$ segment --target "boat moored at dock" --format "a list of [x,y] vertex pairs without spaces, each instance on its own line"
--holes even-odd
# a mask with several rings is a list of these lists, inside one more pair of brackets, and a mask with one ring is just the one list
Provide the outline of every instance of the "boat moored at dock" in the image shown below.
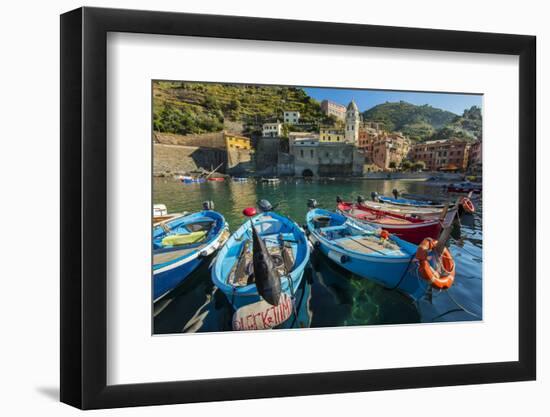
[[267,184],[278,184],[280,183],[280,179],[278,178],[262,178],[261,181],[262,183]]
[[220,213],[210,210],[205,210],[192,214],[184,214],[177,217],[156,223],[153,227],[153,301],[157,301],[179,285],[210,255],[223,245],[229,234],[225,219]]
[[427,200],[421,200],[399,197],[393,198],[381,195],[377,195],[377,201],[384,203],[389,203],[395,205],[407,206],[422,207],[441,208],[445,207],[445,204],[439,201]]
[[396,289],[415,299],[420,298],[429,286],[427,282],[417,277],[415,258],[417,250],[417,246],[388,233],[387,231],[361,224],[348,218],[341,214],[318,208],[312,208],[306,215],[307,228],[310,240],[314,247],[340,266],[360,277],[370,279],[388,288]]
[[424,219],[408,214],[401,214],[393,213],[379,209],[370,208],[361,204],[341,201],[337,203],[337,210],[345,216],[361,223],[384,229],[402,239],[412,243],[419,244],[426,237],[436,239],[439,235],[442,229],[442,221],[438,218]]
[[391,214],[405,215],[412,216],[425,220],[434,220],[438,219],[442,221],[442,226],[446,227],[451,224],[458,212],[458,206],[455,204],[449,204],[448,208],[442,207],[423,207],[399,205],[388,203],[383,203],[364,199],[363,197],[359,196],[356,203],[358,205],[367,207],[372,209],[384,211]]
[[446,188],[448,192],[457,193],[471,193],[480,194],[482,190],[482,183],[465,182],[458,183],[448,184]]
[[[309,261],[310,251],[304,230],[290,219],[272,211],[267,210],[257,213],[255,208],[246,208],[243,213],[249,217],[231,236],[216,257],[211,273],[213,284],[223,292],[235,311],[233,319],[233,328],[237,330],[245,330],[271,328],[283,323],[292,313],[295,292],[301,283],[305,268]],[[259,322],[260,312],[265,319]]]
[[201,177],[183,176],[182,177],[181,175],[180,180],[185,184],[203,183],[206,181],[205,178]]

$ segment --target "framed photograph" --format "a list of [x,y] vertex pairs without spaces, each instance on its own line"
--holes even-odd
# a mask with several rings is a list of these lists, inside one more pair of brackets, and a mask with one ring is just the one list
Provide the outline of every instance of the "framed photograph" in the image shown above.
[[533,380],[536,376],[535,37],[529,36],[225,16],[91,8],[81,8],[61,15],[61,401],[85,409]]

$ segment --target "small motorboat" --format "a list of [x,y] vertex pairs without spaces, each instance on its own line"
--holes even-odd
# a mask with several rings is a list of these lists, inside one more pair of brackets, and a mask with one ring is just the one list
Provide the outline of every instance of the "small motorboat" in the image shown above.
[[271,184],[277,184],[281,181],[280,180],[279,178],[262,178],[261,181],[262,183]]
[[180,179],[184,184],[203,183],[205,182],[205,179],[201,177],[182,176],[181,175]]
[[402,239],[415,244],[419,244],[423,239],[428,238],[436,239],[442,231],[442,222],[439,218],[423,219],[413,215],[407,214],[399,214],[373,208],[360,204],[341,201],[337,203],[337,210],[346,217],[351,218],[361,223],[365,223],[372,226],[384,229]]
[[168,213],[166,205],[162,204],[153,204],[153,225],[156,225],[162,222],[187,214],[186,212],[182,213]]
[[415,198],[408,198],[400,195],[400,192],[396,189],[392,190],[393,198],[381,195],[373,191],[371,194],[371,199],[374,201],[396,205],[406,206],[421,207],[430,207],[443,208],[451,203],[436,197],[426,196],[415,196]]
[[[224,218],[221,214],[210,209],[206,209],[200,212],[180,216],[157,223],[153,227],[153,300],[156,302],[182,283],[205,259],[223,245],[229,236],[228,228]],[[205,202],[205,208],[209,207]]]
[[268,202],[264,201],[259,214],[253,206],[242,211],[249,218],[240,228],[236,230],[219,252],[212,268],[212,281],[224,294],[235,311],[233,318],[233,329],[238,330],[269,329],[284,322],[293,314],[295,291],[300,286],[305,268],[309,260],[310,251],[304,230],[290,219],[272,211]]
[[208,181],[215,182],[221,182],[225,181],[225,178],[223,177],[208,177]]
[[248,182],[248,178],[244,177],[234,177],[232,178],[233,182],[244,183]]
[[405,198],[403,197],[393,198],[381,195],[377,196],[377,200],[383,203],[389,203],[395,205],[407,206],[424,207],[433,207],[442,208],[445,206],[440,201],[424,200],[420,200]]
[[[326,256],[343,268],[362,278],[370,279],[387,288],[399,290],[416,300],[422,297],[430,285],[429,281],[420,279],[417,274],[417,265],[416,260],[418,247],[397,237],[383,230],[357,222],[341,214],[317,208],[313,202],[310,206],[310,211],[306,214],[307,227],[310,242]],[[454,263],[449,272],[454,279]]]
[[482,191],[482,183],[464,182],[461,183],[456,183],[447,185],[447,191],[455,193],[471,193],[480,194]]
[[443,205],[446,203],[446,200],[436,197],[429,195],[414,194],[406,193],[401,193],[403,194],[398,194],[402,197],[407,199],[416,200],[422,202],[427,202],[427,203],[432,205],[436,204]]

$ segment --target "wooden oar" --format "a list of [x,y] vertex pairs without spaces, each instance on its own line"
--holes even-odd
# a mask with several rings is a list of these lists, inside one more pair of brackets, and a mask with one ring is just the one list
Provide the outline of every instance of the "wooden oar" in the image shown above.
[[440,217],[440,221],[443,222],[444,222],[446,216],[449,208],[449,202],[446,202],[441,215]]
[[451,236],[452,226],[452,221],[451,224],[443,229],[438,239],[437,244],[435,248],[435,251],[440,257],[446,245]]
[[236,284],[239,279],[239,273],[243,272],[244,268],[246,268],[246,259],[245,259],[249,244],[250,241],[247,239],[242,245],[239,253],[237,257],[237,261],[231,271],[229,277],[232,277],[232,283]]
[[208,174],[207,175],[205,178],[208,178],[220,168],[223,164],[223,162],[221,163],[213,170]]

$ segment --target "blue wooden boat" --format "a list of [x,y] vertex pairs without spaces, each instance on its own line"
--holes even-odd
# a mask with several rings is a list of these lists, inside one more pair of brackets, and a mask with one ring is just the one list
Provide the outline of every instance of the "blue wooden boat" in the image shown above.
[[155,224],[153,228],[153,300],[157,301],[183,282],[207,257],[215,252],[227,240],[229,233],[224,217],[220,213],[210,210],[206,210],[188,215],[184,215]]
[[427,200],[429,199],[424,200],[407,198],[401,197],[393,198],[385,196],[377,195],[377,200],[383,203],[406,206],[422,207],[441,208],[446,205],[440,201],[436,200]]
[[[303,229],[290,219],[272,211],[264,211],[254,216],[255,209],[249,213],[252,217],[236,230],[217,254],[212,270],[212,281],[225,295],[230,303],[236,311],[247,306],[264,301],[256,284],[254,273],[253,256],[253,239],[252,224],[255,229],[257,236],[264,242],[273,263],[274,269],[280,280],[280,292],[285,295],[284,299],[293,301],[295,292],[300,285],[310,254],[309,246]],[[287,305],[280,307],[289,309]],[[288,311],[280,313],[285,315]]]
[[306,218],[310,242],[325,255],[340,266],[360,277],[370,279],[386,287],[399,290],[416,300],[426,292],[428,285],[426,281],[419,278],[416,272],[416,265],[414,261],[417,249],[416,245],[409,243],[372,226],[361,224],[340,214],[322,209],[314,208],[307,213]]

